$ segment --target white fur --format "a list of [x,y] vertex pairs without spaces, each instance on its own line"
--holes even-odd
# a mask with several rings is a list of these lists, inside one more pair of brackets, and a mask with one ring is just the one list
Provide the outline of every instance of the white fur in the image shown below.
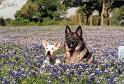
[[53,52],[59,49],[61,44],[62,43],[57,42],[53,44],[49,44],[46,40],[43,40],[42,43],[45,49],[46,53],[46,56],[49,50],[51,56],[52,54],[53,56]]
[[61,64],[61,62],[58,58],[57,60],[56,58],[55,65],[57,65]]
[[48,45],[45,47],[46,53],[46,55],[49,50],[50,52],[50,54],[53,55],[53,52],[57,50],[59,48],[54,46],[54,45]]
[[[43,63],[43,67],[47,65],[50,65],[49,58],[45,59],[45,61]],[[62,62],[58,59],[57,60],[56,58],[55,63],[54,65],[58,65]]]

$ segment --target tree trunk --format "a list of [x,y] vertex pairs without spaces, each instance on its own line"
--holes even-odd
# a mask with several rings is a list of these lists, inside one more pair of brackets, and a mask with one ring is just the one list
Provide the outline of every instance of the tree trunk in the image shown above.
[[104,0],[102,6],[101,19],[101,26],[105,25],[104,24],[104,16],[103,18],[104,14],[105,6],[105,2]]
[[111,20],[108,16],[107,21],[107,25],[110,26],[111,26]]
[[108,26],[111,26],[111,18],[109,14],[110,13],[110,9],[107,9],[107,16]]
[[110,19],[111,18],[107,17],[107,25],[110,26]]
[[90,24],[89,23],[88,19],[89,17],[90,16],[86,15],[86,25]]
[[89,17],[89,25],[92,26],[92,13]]
[[111,19],[109,19],[109,26],[111,26]]

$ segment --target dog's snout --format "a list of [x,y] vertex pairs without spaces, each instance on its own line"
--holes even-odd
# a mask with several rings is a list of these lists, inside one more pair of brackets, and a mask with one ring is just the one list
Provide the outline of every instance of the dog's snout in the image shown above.
[[50,51],[48,51],[47,54],[50,54]]
[[51,54],[50,51],[47,51],[47,55],[50,55]]
[[67,46],[70,48],[71,48],[75,45],[72,43],[71,43]]
[[73,44],[70,44],[70,47],[73,47]]

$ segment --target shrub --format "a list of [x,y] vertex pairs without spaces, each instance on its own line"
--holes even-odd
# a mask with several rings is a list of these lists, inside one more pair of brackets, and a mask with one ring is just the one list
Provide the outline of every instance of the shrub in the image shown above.
[[93,16],[93,25],[98,25],[99,23],[99,21],[100,17],[98,16]]
[[11,24],[16,26],[19,25],[17,26],[25,25],[29,24],[30,21],[27,19],[16,19],[14,20],[13,21],[12,19]]
[[55,20],[51,19],[48,17],[46,18],[44,18],[42,23],[40,24],[43,25],[51,25],[55,23]]
[[116,8],[113,10],[113,14],[111,22],[112,22],[112,25],[122,25],[120,26],[124,25],[124,6],[120,7],[122,8]]

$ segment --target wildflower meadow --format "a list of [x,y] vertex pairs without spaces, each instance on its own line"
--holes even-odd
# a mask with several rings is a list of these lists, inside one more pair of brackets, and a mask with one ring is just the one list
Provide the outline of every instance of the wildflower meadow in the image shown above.
[[[48,65],[44,67],[42,67],[43,61],[44,61],[46,57],[44,54],[45,50],[42,44],[42,40],[45,39],[52,42],[57,41],[61,42],[62,43],[62,47],[57,51],[56,51],[55,55],[62,60],[64,60],[64,47],[63,49],[64,41],[64,36],[65,36],[64,32],[65,26],[35,26],[29,27],[23,26],[17,27],[11,26],[8,26],[4,27],[0,27],[0,84],[124,84],[124,61],[118,59],[118,46],[124,46],[124,28],[120,27],[101,27],[97,26],[93,27],[82,26],[83,33],[83,37],[85,41],[88,48],[94,54],[92,54],[95,58],[94,62],[91,64],[87,64],[86,62],[79,64],[65,64],[63,63],[58,65],[52,66],[54,65]],[[75,30],[75,26],[71,26],[72,30]]]

